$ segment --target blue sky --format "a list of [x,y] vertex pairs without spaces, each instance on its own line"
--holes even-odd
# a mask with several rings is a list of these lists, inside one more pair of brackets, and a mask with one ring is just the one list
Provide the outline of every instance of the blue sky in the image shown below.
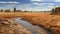
[[0,0],[0,9],[9,9],[7,8],[12,9],[15,7],[18,9],[23,10],[36,11],[46,11],[50,10],[55,7],[58,6],[60,6],[60,0]]

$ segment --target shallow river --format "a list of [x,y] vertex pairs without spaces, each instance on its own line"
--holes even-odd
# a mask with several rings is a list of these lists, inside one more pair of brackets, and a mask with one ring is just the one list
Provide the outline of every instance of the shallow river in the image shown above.
[[33,34],[37,34],[37,32],[35,31],[40,30],[42,32],[44,32],[46,34],[48,33],[44,30],[43,29],[43,28],[38,27],[40,26],[30,24],[29,22],[25,21],[20,18],[14,18],[13,20],[18,23],[19,23],[23,26],[29,29]]

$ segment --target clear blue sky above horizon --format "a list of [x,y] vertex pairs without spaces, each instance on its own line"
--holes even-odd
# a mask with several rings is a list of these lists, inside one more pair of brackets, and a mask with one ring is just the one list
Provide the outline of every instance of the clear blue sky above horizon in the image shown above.
[[0,9],[9,9],[7,8],[12,9],[15,7],[18,9],[24,10],[37,11],[46,11],[50,10],[55,7],[58,6],[60,6],[60,0],[0,0]]

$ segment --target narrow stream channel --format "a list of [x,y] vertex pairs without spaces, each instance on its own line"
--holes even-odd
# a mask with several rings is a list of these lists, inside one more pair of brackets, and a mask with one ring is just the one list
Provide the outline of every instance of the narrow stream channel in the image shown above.
[[20,18],[14,18],[13,20],[18,23],[19,23],[30,30],[33,34],[37,34],[37,32],[35,31],[40,30],[41,32],[45,32],[43,33],[47,34],[47,32],[38,26],[37,25],[33,25],[28,22],[23,20]]

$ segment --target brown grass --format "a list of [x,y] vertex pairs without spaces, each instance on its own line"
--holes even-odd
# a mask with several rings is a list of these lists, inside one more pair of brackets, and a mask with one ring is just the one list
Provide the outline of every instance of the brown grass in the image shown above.
[[20,17],[18,18],[22,17],[21,18],[30,22],[34,24],[46,26],[52,26],[52,25],[56,26],[60,26],[60,15],[51,15],[48,13],[35,13],[23,12],[17,12],[13,13],[15,12],[9,12],[11,13],[7,12],[9,13],[4,12],[0,12],[0,18],[13,18],[18,17],[16,18]]
[[49,28],[53,30],[54,31],[58,30],[56,31],[58,32],[59,31],[60,33],[60,15],[50,15],[50,13],[30,13],[26,12],[28,13],[24,12],[22,12],[16,13],[18,12],[14,13],[7,13],[3,12],[5,13],[1,12],[0,14],[0,18],[11,18],[18,17],[23,19],[24,20],[28,21],[33,24],[37,25],[42,26],[45,28]]

